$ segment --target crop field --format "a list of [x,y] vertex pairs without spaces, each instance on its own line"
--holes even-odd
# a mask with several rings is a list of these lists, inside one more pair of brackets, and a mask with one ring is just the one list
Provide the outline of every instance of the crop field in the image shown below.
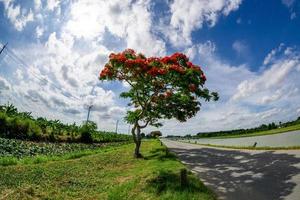
[[19,140],[11,139],[0,138],[0,157],[7,156],[15,157],[17,158],[21,158],[29,156],[44,155],[60,155],[71,152],[85,150],[90,149],[95,149],[101,147],[101,145],[99,144],[94,144],[60,143],[44,143],[28,142]]

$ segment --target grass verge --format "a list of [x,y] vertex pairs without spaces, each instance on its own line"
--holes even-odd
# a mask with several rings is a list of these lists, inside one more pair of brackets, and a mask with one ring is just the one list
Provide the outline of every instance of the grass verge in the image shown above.
[[165,200],[170,199],[174,200],[185,199],[189,200],[194,199],[210,200],[215,199],[213,193],[204,186],[193,174],[189,173],[188,178],[189,181],[187,187],[180,187],[179,172],[185,166],[172,154],[167,152],[165,146],[160,146],[160,142],[156,140],[144,142],[141,149],[145,159],[134,159],[132,154],[133,150],[133,144],[119,146],[87,156],[82,157],[78,159],[62,160],[37,164],[6,166],[0,166],[0,199],[104,199],[114,200],[131,199],[161,199]]
[[[291,126],[280,128],[275,129],[266,131],[262,131],[249,134],[230,135],[225,136],[207,137],[202,137],[204,139],[221,139],[232,138],[249,137],[258,136],[269,135],[282,133],[292,131],[300,130],[300,124],[299,124]],[[201,137],[199,138],[200,140],[201,138]]]

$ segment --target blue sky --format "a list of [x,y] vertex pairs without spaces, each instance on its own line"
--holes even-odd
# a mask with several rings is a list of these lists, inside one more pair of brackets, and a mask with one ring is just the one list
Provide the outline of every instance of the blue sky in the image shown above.
[[[44,116],[50,118],[57,118],[65,122],[75,122],[80,123],[85,119],[88,105],[93,104],[91,118],[98,123],[99,129],[114,130],[115,120],[121,120],[128,109],[126,102],[118,97],[120,92],[129,88],[126,84],[99,82],[97,77],[108,57],[109,53],[129,48],[133,48],[150,56],[161,56],[178,51],[188,54],[192,61],[202,66],[208,77],[207,87],[218,91],[221,97],[220,101],[215,103],[204,103],[199,114],[185,123],[180,123],[173,120],[163,121],[164,125],[162,129],[164,134],[181,134],[249,127],[274,121],[285,121],[293,119],[300,115],[300,75],[300,61],[299,57],[300,37],[300,0],[192,0],[188,2],[183,0],[164,1],[146,0],[123,1],[113,0],[108,2],[88,0],[81,1],[37,0],[28,1],[8,0],[0,0],[0,47],[8,41],[8,47],[0,57],[0,103],[12,102],[21,110],[31,111],[35,116]],[[120,122],[120,131],[126,133],[129,126],[124,122]]]

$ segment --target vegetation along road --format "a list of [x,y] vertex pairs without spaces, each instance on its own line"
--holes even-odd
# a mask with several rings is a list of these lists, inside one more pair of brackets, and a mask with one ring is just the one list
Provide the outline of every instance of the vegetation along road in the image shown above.
[[180,159],[196,173],[206,185],[212,188],[217,194],[219,199],[234,200],[281,200],[299,200],[300,194],[300,150],[280,150],[274,151],[252,150],[234,150],[215,148],[169,140],[163,139],[163,142],[171,151],[176,153]]
[[[139,200],[144,199],[154,200],[158,199],[171,200],[215,200],[215,195],[200,182],[198,178],[189,172],[188,177],[189,183],[183,187],[180,186],[179,175],[180,170],[185,166],[172,154],[167,152],[165,147],[160,145],[159,140],[144,141],[140,151],[144,154],[144,159],[135,159],[132,155],[133,144],[101,147],[97,150],[90,150],[89,155],[79,155],[83,157],[63,157],[56,160],[51,160],[44,159],[39,162],[27,162],[9,163],[15,165],[6,166],[0,165],[0,199],[73,199],[96,199],[103,200],[107,199],[112,200],[135,199]],[[33,157],[28,159],[37,160]]]

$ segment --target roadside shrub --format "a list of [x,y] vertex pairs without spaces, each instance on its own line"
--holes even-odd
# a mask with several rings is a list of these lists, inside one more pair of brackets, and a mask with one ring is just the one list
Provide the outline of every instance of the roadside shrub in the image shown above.
[[82,142],[87,143],[91,143],[93,141],[92,134],[93,131],[89,125],[85,124],[87,125],[83,125],[80,130],[81,138],[80,138]]
[[39,140],[41,137],[42,130],[41,129],[37,124],[33,122],[29,122],[28,131],[27,129],[27,134],[25,135],[29,136],[27,137],[33,140]]
[[50,132],[49,137],[48,135],[48,140],[51,142],[55,142],[56,140],[56,136],[55,138],[54,132]]
[[0,113],[0,136],[5,136],[6,132],[7,121],[7,117],[4,113]]
[[28,130],[29,126],[29,122],[30,121],[19,118],[10,118],[8,121],[8,137],[11,138],[17,138],[22,139],[26,138],[26,137]]

